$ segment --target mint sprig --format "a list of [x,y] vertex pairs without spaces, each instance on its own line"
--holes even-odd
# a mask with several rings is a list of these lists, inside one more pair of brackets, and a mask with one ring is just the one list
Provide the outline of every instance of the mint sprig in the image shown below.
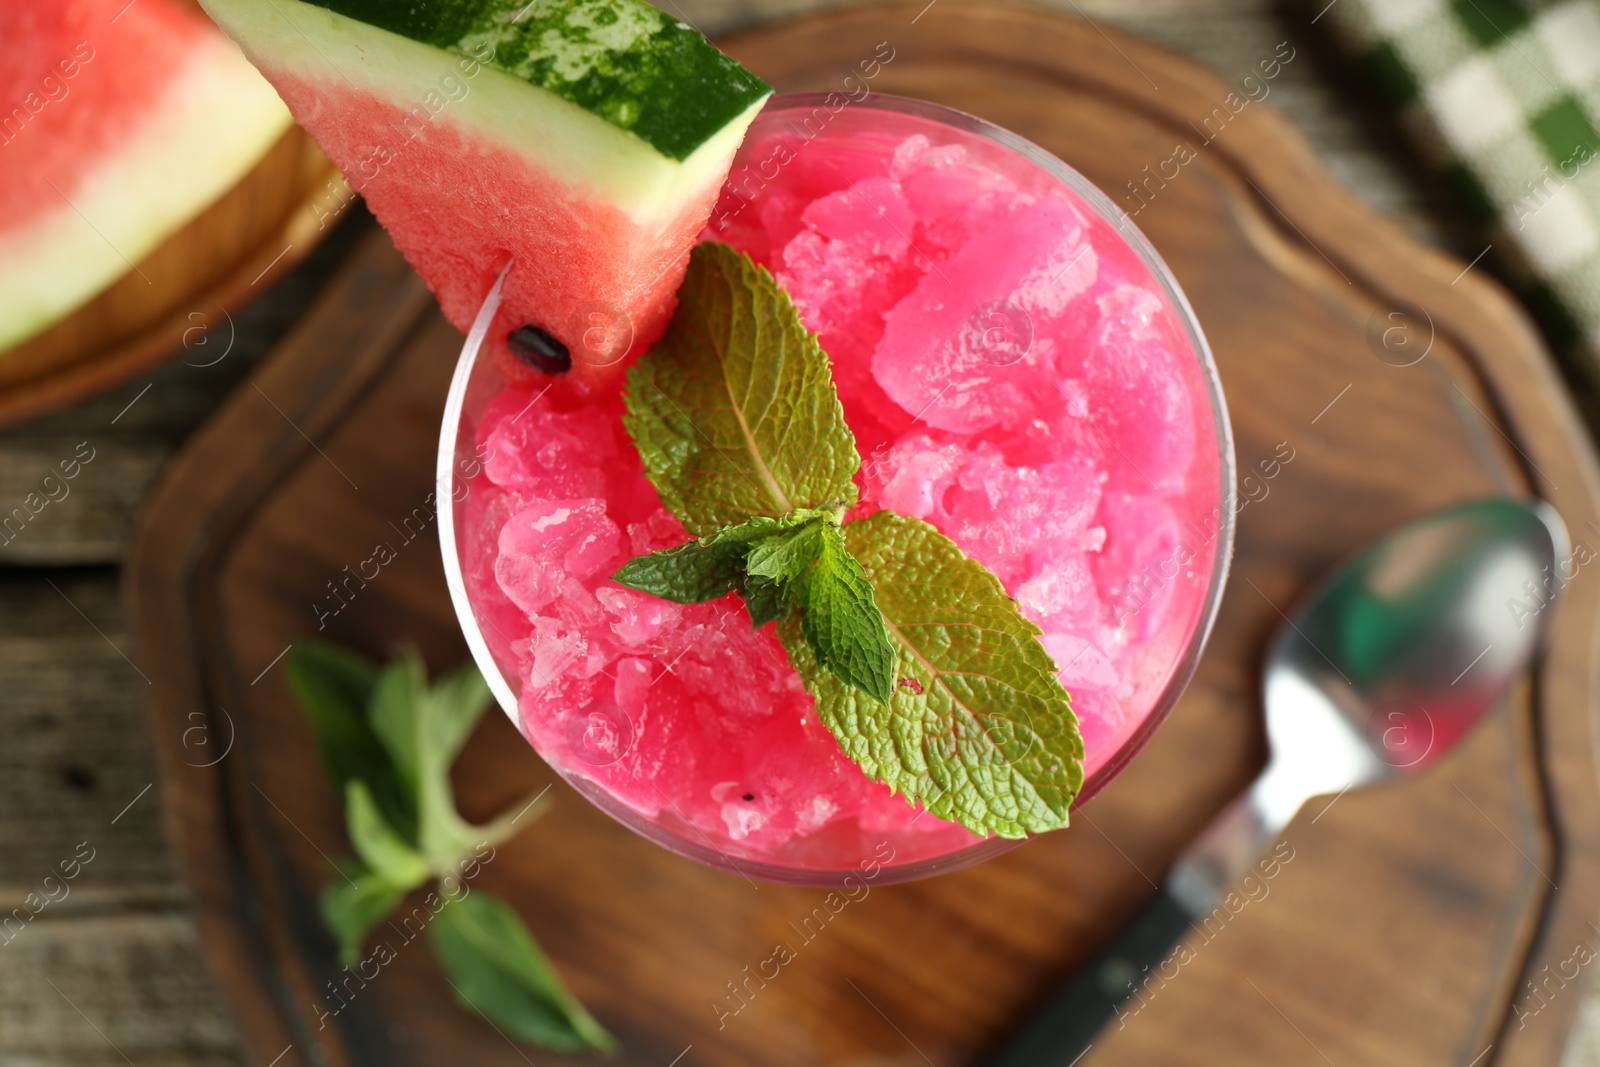
[[699,539],[630,560],[613,576],[620,584],[680,603],[694,603],[716,598],[736,590],[742,590],[747,572],[747,558],[753,547],[808,522],[821,512],[797,511],[781,517],[759,516],[742,523],[724,528]]
[[324,769],[345,803],[346,829],[357,856],[334,858],[338,875],[323,888],[319,906],[345,966],[355,966],[374,930],[413,891],[438,882],[425,901],[430,942],[459,1002],[477,1011],[505,1032],[536,1045],[564,1052],[611,1051],[617,1043],[567,990],[513,909],[504,901],[466,883],[491,851],[538,817],[544,808],[536,796],[516,803],[487,825],[469,825],[456,809],[448,770],[492,700],[482,677],[472,663],[429,684],[420,657],[409,651],[382,670],[356,654],[319,641],[296,642],[288,660],[288,685],[312,723]]
[[884,512],[845,524],[842,515],[856,502],[859,455],[833,385],[827,357],[771,274],[726,245],[706,241],[694,248],[675,316],[663,339],[628,372],[625,423],[662,501],[697,539],[629,561],[614,577],[624,585],[685,604],[740,594],[756,628],[775,621],[790,658],[844,752],[870,776],[932,811],[980,833],[1015,837],[1065,826],[1082,781],[1083,748],[1069,699],[1037,634],[995,577],[929,524]]
[[845,547],[837,510],[800,509],[780,517],[759,516],[687,543],[630,560],[613,577],[619,584],[681,603],[701,602],[737,591],[744,596],[755,628],[799,609],[803,635],[816,660],[846,682],[886,704],[892,695],[893,653],[881,614],[874,605],[872,585]]

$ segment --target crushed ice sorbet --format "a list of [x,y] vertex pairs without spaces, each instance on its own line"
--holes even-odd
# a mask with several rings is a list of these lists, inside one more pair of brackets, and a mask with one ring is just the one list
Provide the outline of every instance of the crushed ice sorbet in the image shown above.
[[[1119,231],[1047,172],[977,136],[921,118],[864,110],[838,116],[819,135],[801,113],[767,112],[753,126],[705,235],[741,248],[774,273],[826,350],[863,461],[857,517],[884,507],[929,521],[994,573],[1041,631],[1081,724],[1090,779],[1151,714],[1199,621],[1213,564],[1219,457],[1204,379],[1178,315]],[[771,626],[754,633],[738,596],[686,607],[621,587],[607,577],[631,557],[687,540],[681,524],[663,508],[622,426],[620,394],[565,408],[533,388],[507,387],[480,417],[476,440],[487,459],[464,506],[462,553],[468,589],[493,654],[520,685],[521,727],[538,752],[570,778],[693,842],[733,856],[810,869],[846,869],[888,841],[897,864],[932,859],[979,840],[963,828],[924,813],[861,774],[820,721]]]

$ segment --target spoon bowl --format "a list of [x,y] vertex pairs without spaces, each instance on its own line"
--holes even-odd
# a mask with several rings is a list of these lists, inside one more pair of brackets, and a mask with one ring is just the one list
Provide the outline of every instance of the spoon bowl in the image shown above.
[[1536,651],[1549,606],[1563,583],[1557,564],[1570,554],[1570,540],[1560,516],[1545,503],[1493,498],[1427,514],[1391,532],[1350,559],[1308,594],[1282,624],[1267,653],[1263,670],[1263,691],[1271,755],[1267,769],[1180,857],[1168,879],[1171,891],[1192,914],[1204,914],[1308,800],[1414,772],[1444,756],[1493,706]]

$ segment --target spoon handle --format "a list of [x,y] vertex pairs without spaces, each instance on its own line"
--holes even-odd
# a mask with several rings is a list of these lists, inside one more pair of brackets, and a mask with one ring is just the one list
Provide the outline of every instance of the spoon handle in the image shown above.
[[1165,886],[1161,888],[1103,951],[1060,990],[989,1063],[989,1067],[1068,1067],[1082,1057],[1114,1014],[1119,1016],[1120,1029],[1139,1008],[1123,1011],[1121,1007],[1146,976],[1146,970],[1159,964],[1190,928],[1194,917]]
[[[1069,1067],[1081,1058],[1113,1015],[1118,1017],[1118,1030],[1142,1009],[1146,999],[1172,978],[1177,964],[1169,955],[1202,915],[1209,921],[1217,903],[1285,825],[1264,778],[1221,811],[1191,845],[1178,857],[1169,876],[1144,907],[1086,967],[1073,976],[989,1063],[989,1067]],[[1131,996],[1137,1002],[1124,1009]]]
[[1287,804],[1277,796],[1285,791],[1280,777],[1270,769],[1248,790],[1230,802],[1176,858],[1164,884],[1193,917],[1208,914],[1274,840],[1304,800],[1297,792]]

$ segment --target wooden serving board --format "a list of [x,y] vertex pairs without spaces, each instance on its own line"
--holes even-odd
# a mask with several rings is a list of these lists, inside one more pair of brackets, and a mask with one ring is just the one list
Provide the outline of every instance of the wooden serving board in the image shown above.
[[[730,41],[733,54],[784,90],[850,90],[842,81],[885,40],[895,51],[871,87],[959,106],[1036,140],[1118,197],[1186,143],[1195,151],[1136,217],[1185,287],[1216,350],[1246,475],[1234,576],[1199,674],[1175,712],[1133,764],[1064,830],[973,868],[923,882],[878,888],[831,914],[823,891],[756,884],[676,858],[624,830],[556,781],[554,814],[499,851],[480,884],[515,901],[576,992],[625,1043],[620,1065],[976,1064],[1141,904],[1177,850],[1260,769],[1265,753],[1257,688],[1261,653],[1287,605],[1341,556],[1394,525],[1436,506],[1496,493],[1544,494],[1585,544],[1600,547],[1595,459],[1529,322],[1483,275],[1416,245],[1336,186],[1283,118],[1257,103],[1217,123],[1229,86],[1140,42],[1034,9],[917,3],[828,14]],[[387,541],[398,553],[323,632],[373,654],[415,640],[436,670],[464,659],[432,534],[407,544],[400,520],[430,510],[436,429],[459,340],[383,236],[374,235],[299,329],[175,461],[144,517],[126,588],[151,692],[169,826],[193,890],[209,957],[261,1065],[551,1064],[561,1058],[518,1049],[452,1004],[426,948],[408,945],[334,1017],[324,988],[339,972],[313,907],[331,855],[347,851],[338,808],[316,765],[309,730],[285,691],[280,656],[290,639],[312,633],[325,590]],[[1572,962],[1578,943],[1600,943],[1600,801],[1594,757],[1599,566],[1573,579],[1538,667],[1470,741],[1419,778],[1309,807],[1283,838],[1292,854],[1227,922],[1190,941],[1195,956],[1094,1048],[1086,1064],[1554,1065],[1580,998]],[[466,813],[479,818],[555,777],[496,715],[469,744],[455,775]],[[773,979],[748,979],[782,942],[795,954]],[[1416,347],[1385,350],[1382,331],[1409,324]],[[1261,463],[1294,454],[1268,479]]]

